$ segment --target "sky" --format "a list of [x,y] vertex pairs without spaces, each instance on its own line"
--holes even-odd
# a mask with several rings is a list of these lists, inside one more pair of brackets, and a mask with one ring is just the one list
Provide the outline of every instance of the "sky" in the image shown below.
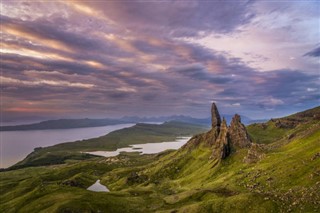
[[211,103],[215,102],[222,113],[228,114],[239,113],[254,119],[279,117],[320,105],[320,1],[263,1],[175,0],[85,1],[74,0],[62,1],[27,1],[5,0],[0,2],[1,40],[1,121],[40,120],[62,118],[115,118],[125,116],[164,116],[180,114],[196,117],[208,117]]

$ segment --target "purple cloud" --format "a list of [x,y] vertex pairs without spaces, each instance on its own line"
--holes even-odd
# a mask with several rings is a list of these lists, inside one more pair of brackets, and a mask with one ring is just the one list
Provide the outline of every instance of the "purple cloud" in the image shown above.
[[[124,115],[139,115],[144,116],[178,114],[187,114],[199,117],[207,116],[210,102],[214,100],[221,106],[225,113],[237,112],[254,118],[273,115],[271,109],[284,113],[317,105],[319,98],[319,77],[310,71],[306,64],[303,69],[294,69],[286,68],[267,71],[252,67],[242,59],[226,52],[194,43],[191,39],[198,39],[209,34],[229,37],[255,21],[259,14],[252,8],[262,3],[247,1],[230,2],[226,1],[175,1],[155,2],[135,1],[130,3],[119,1],[100,2],[96,1],[76,2],[72,4],[56,2],[49,5],[30,2],[26,5],[16,4],[17,9],[23,16],[19,16],[7,9],[14,6],[9,3],[4,3],[4,15],[0,16],[3,27],[3,48],[1,53],[2,93],[5,103],[3,109],[4,119],[12,119],[50,115],[54,117],[120,117]],[[305,54],[309,56],[317,56],[317,49]],[[33,7],[38,13],[30,13]],[[185,41],[184,37],[193,38]]]

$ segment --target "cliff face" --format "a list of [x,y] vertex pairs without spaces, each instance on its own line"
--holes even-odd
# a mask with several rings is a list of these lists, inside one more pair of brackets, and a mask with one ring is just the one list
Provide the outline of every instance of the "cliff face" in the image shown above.
[[212,129],[206,133],[199,135],[193,137],[183,148],[190,148],[198,146],[202,144],[203,145],[212,147],[212,154],[211,158],[214,159],[218,159],[218,160],[227,158],[233,151],[250,146],[252,142],[248,134],[245,126],[241,122],[241,118],[237,113],[232,119],[231,125],[228,127],[224,117],[222,121],[217,107],[214,102],[211,109],[212,123]]

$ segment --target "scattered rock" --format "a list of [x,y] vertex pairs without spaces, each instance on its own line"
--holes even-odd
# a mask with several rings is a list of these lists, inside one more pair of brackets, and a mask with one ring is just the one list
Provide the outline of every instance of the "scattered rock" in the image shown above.
[[274,179],[271,177],[269,177],[265,180],[268,181],[272,181]]
[[289,141],[291,139],[296,136],[295,135],[294,133],[293,133],[291,135],[290,133],[287,137]]
[[320,152],[319,152],[315,154],[314,154],[311,159],[313,161],[319,158],[320,158]]
[[262,159],[265,155],[263,151],[263,145],[261,144],[252,143],[249,150],[248,151],[247,155],[244,159],[244,162],[247,163],[255,163]]
[[127,179],[127,184],[131,185],[137,183],[142,183],[147,181],[148,179],[149,178],[145,175],[140,175],[136,172],[131,172],[128,178]]
[[64,181],[60,184],[74,187],[83,187],[83,185],[77,181],[75,180],[66,180]]

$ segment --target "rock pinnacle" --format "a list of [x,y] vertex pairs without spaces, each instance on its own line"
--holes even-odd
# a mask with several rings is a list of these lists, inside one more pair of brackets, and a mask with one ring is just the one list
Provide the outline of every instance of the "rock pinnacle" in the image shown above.
[[221,120],[220,115],[218,111],[217,107],[215,103],[212,103],[211,111],[212,121],[212,128],[220,127],[221,123]]

